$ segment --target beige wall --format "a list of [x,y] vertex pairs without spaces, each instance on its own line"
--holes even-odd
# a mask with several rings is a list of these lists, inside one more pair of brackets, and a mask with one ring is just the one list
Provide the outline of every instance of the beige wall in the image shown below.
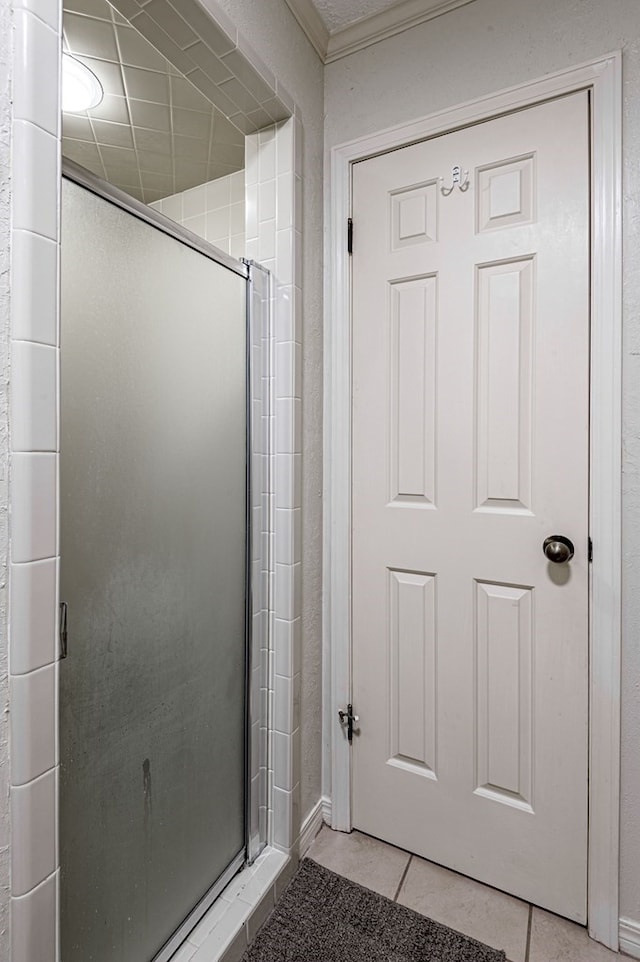
[[303,359],[303,449],[302,553],[303,573],[302,611],[301,752],[301,820],[305,817],[321,796],[321,743],[322,687],[321,683],[322,435],[322,167],[324,104],[323,97],[323,66],[283,0],[218,0],[242,34],[296,100],[303,124],[303,304],[302,333]]
[[621,896],[620,914],[640,921],[640,652],[638,636],[640,624],[640,273],[635,267],[640,260],[640,6],[636,0],[479,0],[327,66],[325,74],[326,148],[522,82],[597,57],[617,49],[623,49],[624,111],[624,252],[627,269],[624,287],[624,363],[623,547],[624,557]]

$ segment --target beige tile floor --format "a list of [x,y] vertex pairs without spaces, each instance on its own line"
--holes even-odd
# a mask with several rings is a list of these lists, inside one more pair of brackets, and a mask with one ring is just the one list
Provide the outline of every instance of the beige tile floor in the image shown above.
[[325,825],[306,854],[329,869],[456,930],[505,952],[510,962],[620,962],[622,957],[589,940],[585,929],[503,893],[358,832],[347,834],[334,832]]

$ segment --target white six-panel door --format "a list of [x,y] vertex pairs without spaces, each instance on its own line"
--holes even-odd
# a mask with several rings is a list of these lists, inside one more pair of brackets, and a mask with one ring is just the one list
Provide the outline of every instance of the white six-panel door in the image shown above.
[[[580,922],[586,920],[588,667],[589,129],[587,93],[579,93],[380,156],[354,165],[352,562],[353,702],[361,721],[353,746],[353,826]],[[567,564],[551,564],[541,550],[546,536],[564,534],[575,544],[575,557]],[[446,193],[454,164],[469,172],[468,187]]]

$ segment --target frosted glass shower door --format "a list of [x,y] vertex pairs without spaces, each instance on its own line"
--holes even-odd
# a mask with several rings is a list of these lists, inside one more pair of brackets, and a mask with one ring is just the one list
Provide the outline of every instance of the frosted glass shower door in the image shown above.
[[149,962],[212,886],[245,847],[246,509],[246,279],[86,189],[64,179],[62,213],[61,598],[68,606],[68,657],[60,663],[61,773],[61,962]]

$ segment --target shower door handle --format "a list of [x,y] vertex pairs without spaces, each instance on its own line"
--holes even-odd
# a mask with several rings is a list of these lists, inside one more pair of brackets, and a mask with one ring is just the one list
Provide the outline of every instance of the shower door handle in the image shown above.
[[66,602],[60,602],[59,609],[59,628],[60,650],[59,658],[63,659],[67,657],[68,629],[68,606]]

